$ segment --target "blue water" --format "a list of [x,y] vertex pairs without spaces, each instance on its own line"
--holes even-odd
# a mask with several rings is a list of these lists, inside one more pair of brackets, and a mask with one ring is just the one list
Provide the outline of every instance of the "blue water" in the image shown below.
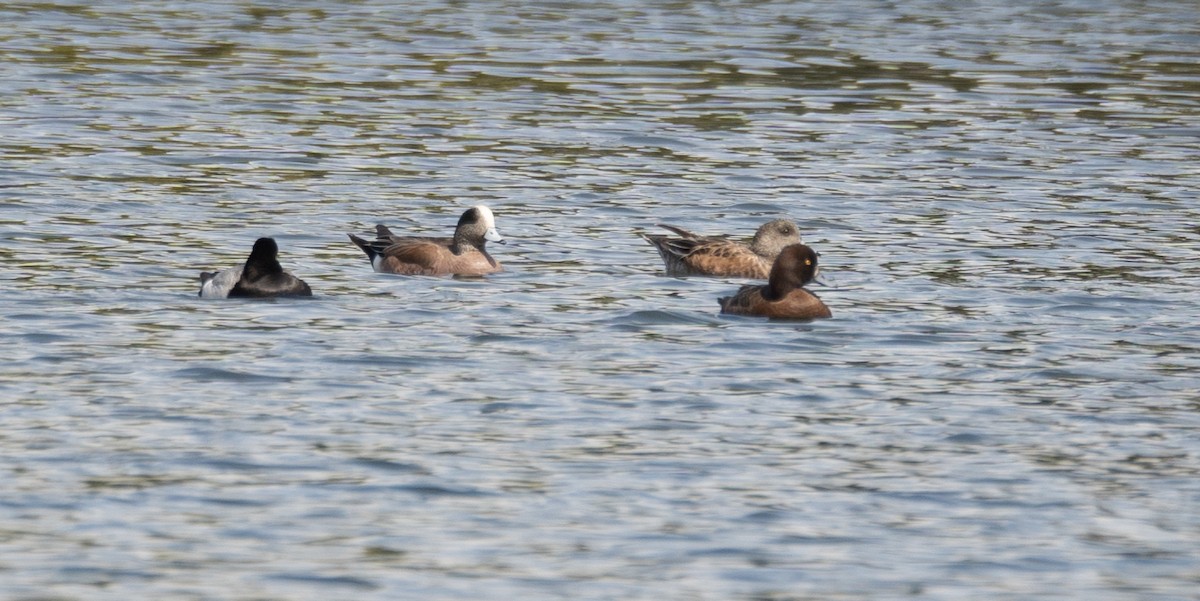
[[[0,38],[0,416],[0,597],[7,599],[871,599],[1194,599],[1200,584],[1200,299],[1200,167],[1200,33],[1191,2],[1019,2],[990,6],[919,2],[594,3],[306,2],[286,7],[205,0],[138,3],[7,3]],[[798,324],[719,316],[716,300],[744,281],[664,277],[657,253],[637,235],[662,222],[740,237],[778,216],[792,217],[822,260],[833,319]],[[466,206],[488,204],[509,244],[490,248],[506,271],[477,280],[377,275],[345,234],[369,234],[379,222],[399,232],[446,236]],[[283,264],[315,289],[313,300],[199,300],[199,272],[238,265],[260,235],[278,240]]]

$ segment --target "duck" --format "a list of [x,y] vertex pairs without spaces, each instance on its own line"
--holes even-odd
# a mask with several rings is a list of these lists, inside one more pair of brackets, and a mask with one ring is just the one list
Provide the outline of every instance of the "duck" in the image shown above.
[[376,240],[369,241],[352,234],[348,234],[351,241],[367,255],[375,272],[408,275],[448,275],[476,277],[501,271],[501,265],[485,249],[487,241],[506,244],[506,240],[497,231],[493,212],[487,206],[477,205],[466,210],[459,219],[452,238],[399,236],[382,224],[376,226]]
[[783,248],[789,245],[803,242],[795,223],[786,219],[776,219],[760,226],[748,244],[732,240],[725,236],[701,236],[676,226],[661,224],[657,225],[680,236],[672,237],[665,235],[641,234],[643,238],[656,248],[664,261],[667,275],[676,277],[693,275],[767,279],[773,262]]
[[298,297],[312,297],[312,291],[307,283],[288,272],[283,270],[277,259],[279,247],[273,238],[265,237],[257,239],[244,265],[213,272],[204,272],[200,273],[201,287],[199,294],[200,298],[260,298],[293,296]]
[[803,320],[832,317],[832,312],[820,298],[803,288],[805,284],[814,281],[819,272],[818,255],[811,247],[803,244],[794,244],[784,248],[774,262],[767,285],[744,285],[733,296],[718,298],[722,313],[782,319]]

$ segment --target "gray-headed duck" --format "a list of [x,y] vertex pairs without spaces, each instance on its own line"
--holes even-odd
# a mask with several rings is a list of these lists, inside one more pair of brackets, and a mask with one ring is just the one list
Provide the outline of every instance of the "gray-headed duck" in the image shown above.
[[645,234],[641,235],[657,249],[665,264],[667,276],[701,275],[766,279],[770,272],[772,263],[785,246],[802,242],[796,223],[785,219],[777,219],[760,226],[749,244],[735,241],[723,236],[701,236],[675,226],[658,224],[663,228],[675,233],[681,237]]

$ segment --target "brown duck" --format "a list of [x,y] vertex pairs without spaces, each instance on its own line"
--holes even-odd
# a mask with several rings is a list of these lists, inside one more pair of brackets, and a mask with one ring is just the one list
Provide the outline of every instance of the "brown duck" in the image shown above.
[[779,255],[771,270],[768,285],[745,285],[732,296],[720,298],[721,312],[728,314],[756,316],[780,319],[808,319],[833,317],[830,309],[816,296],[802,287],[814,280],[819,270],[817,253],[811,248],[802,244],[795,244],[785,248]]
[[749,244],[731,240],[725,236],[701,236],[675,226],[658,224],[663,228],[675,233],[679,236],[641,234],[645,239],[657,249],[665,264],[667,276],[701,275],[766,279],[770,272],[772,263],[785,246],[802,242],[796,223],[785,219],[777,219],[760,226]]
[[479,276],[500,271],[502,266],[484,249],[487,241],[506,243],[496,229],[493,214],[488,207],[480,205],[471,208],[464,212],[459,220],[452,238],[438,237],[408,237],[395,235],[384,225],[376,225],[377,238],[371,242],[349,233],[350,239],[366,254],[376,272],[409,275],[442,275]]

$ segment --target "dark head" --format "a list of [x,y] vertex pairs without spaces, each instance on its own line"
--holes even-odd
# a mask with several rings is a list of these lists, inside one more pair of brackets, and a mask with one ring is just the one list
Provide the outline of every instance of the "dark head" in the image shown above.
[[312,296],[311,289],[306,283],[283,270],[277,259],[278,247],[273,238],[260,238],[255,243],[238,280],[228,294],[230,298],[246,297],[251,298],[262,298],[282,296]]
[[496,229],[493,213],[487,206],[477,205],[464,212],[458,222],[455,233],[455,244],[464,243],[481,247],[488,241],[492,241],[504,244],[505,240]]
[[750,244],[751,248],[755,253],[765,257],[775,257],[788,245],[797,244],[802,242],[797,225],[792,221],[785,219],[778,219],[769,222],[759,227]]
[[263,275],[282,272],[282,268],[277,260],[278,247],[273,238],[259,238],[255,243],[245,265],[244,276],[249,279],[255,279]]
[[819,270],[818,261],[818,254],[809,246],[802,244],[793,244],[783,249],[775,261],[769,276],[769,282],[762,295],[769,300],[778,300],[796,288],[802,287],[815,279]]

